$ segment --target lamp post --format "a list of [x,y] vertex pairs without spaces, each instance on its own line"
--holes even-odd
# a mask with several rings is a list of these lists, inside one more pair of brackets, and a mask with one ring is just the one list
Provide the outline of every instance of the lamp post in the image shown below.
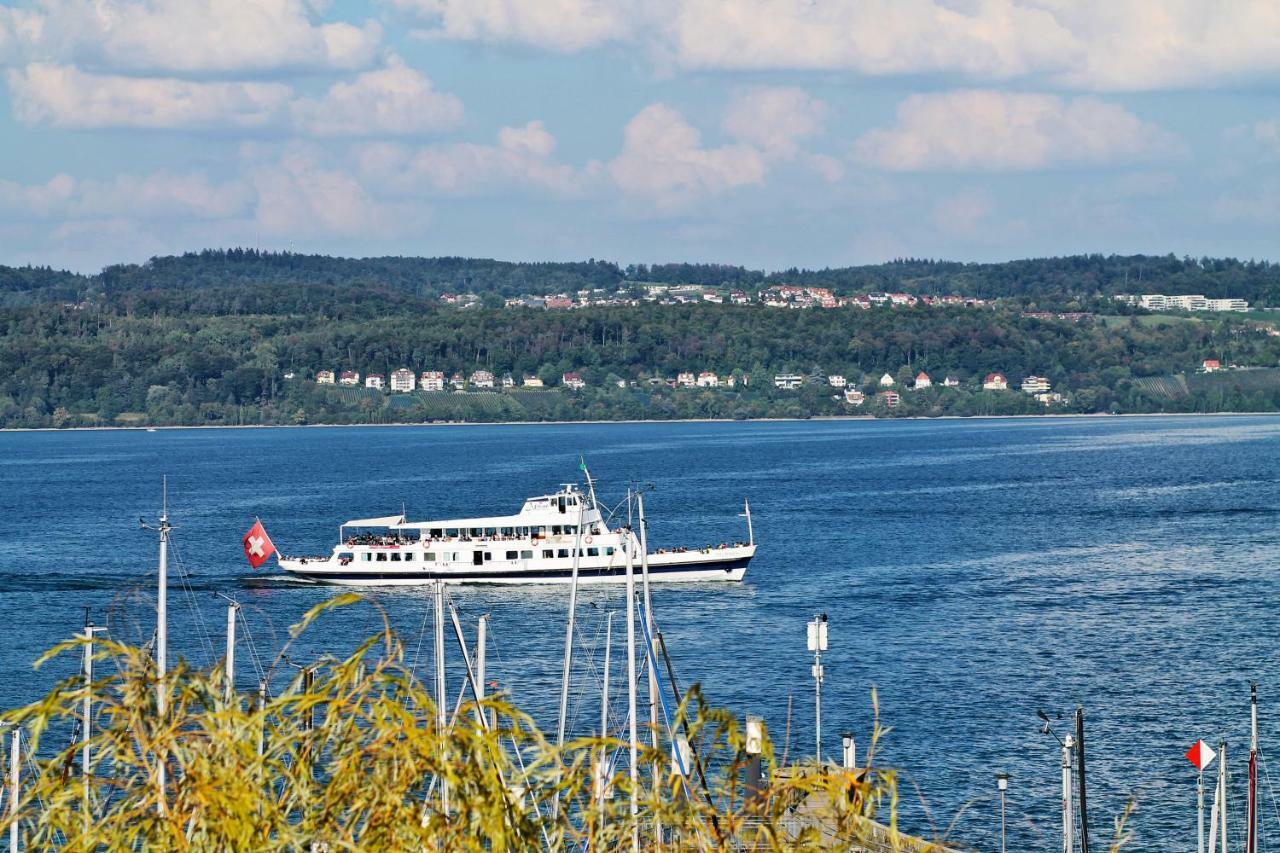
[[1001,821],[1001,853],[1005,853],[1006,847],[1006,793],[1008,785],[1009,775],[1007,772],[999,772],[995,774],[1000,797]]
[[851,771],[855,770],[857,766],[856,753],[856,743],[853,733],[846,732],[842,734],[842,744],[843,748],[842,763],[843,770]]
[[824,613],[815,614],[814,620],[808,624],[808,650],[814,654],[812,673],[815,683],[815,714],[816,762],[821,763],[822,759],[822,687],[824,672],[821,660],[822,654],[828,647],[828,616]]

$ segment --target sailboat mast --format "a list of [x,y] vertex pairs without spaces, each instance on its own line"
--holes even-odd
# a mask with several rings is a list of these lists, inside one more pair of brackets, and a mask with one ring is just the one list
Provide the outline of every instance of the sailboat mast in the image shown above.
[[563,657],[562,678],[556,745],[558,749],[563,747],[566,731],[573,643],[575,629],[579,574],[582,539],[583,499],[579,495],[575,541],[571,577],[569,601],[569,610],[566,631]]
[[[437,735],[445,750],[447,724],[445,668],[444,653],[444,581],[436,580],[434,592],[434,605],[435,615],[434,628],[436,695],[436,713]],[[442,772],[440,777],[441,797],[441,813],[448,815],[448,784]]]
[[[639,528],[639,544],[642,573],[643,617],[645,622],[648,648],[647,659],[651,662],[657,660],[657,650],[654,639],[656,635],[652,611],[647,544],[647,525],[642,492],[637,492],[637,512]],[[651,664],[648,668],[648,691],[651,737],[651,743],[656,753],[661,753],[658,712],[659,700],[656,668]],[[651,769],[651,779],[656,796],[661,785],[661,766],[655,762]],[[658,822],[655,833],[660,844],[662,836],[661,824]]]
[[1080,830],[1080,853],[1089,853],[1088,819],[1087,814],[1085,751],[1084,711],[1083,705],[1078,705],[1075,716],[1076,744],[1076,756],[1078,776],[1077,781]]
[[1258,744],[1257,703],[1257,684],[1250,684],[1250,700],[1251,732],[1248,774],[1247,819],[1246,832],[1246,853],[1257,853],[1257,766]]
[[1221,848],[1221,853],[1228,853],[1227,807],[1228,803],[1227,796],[1227,756],[1226,745],[1225,741],[1220,744],[1219,761],[1218,796],[1221,802],[1220,813],[1221,822],[1220,826]]
[[[157,674],[157,714],[163,720],[167,713],[167,702],[165,681],[167,670],[167,589],[168,559],[167,554],[171,527],[167,513],[167,476],[162,481],[162,510],[159,521],[159,551],[157,601],[156,656]],[[157,771],[158,807],[161,814],[165,811],[166,767],[166,756],[160,754],[157,761]]]
[[[637,692],[635,618],[635,556],[632,535],[627,542],[626,596],[627,600],[627,655],[629,742],[630,810],[633,851],[639,851],[638,753]],[[631,493],[629,489],[628,496],[628,513],[630,516]]]
[[[611,778],[609,766],[609,750],[607,746],[602,745],[598,752],[595,777],[596,783],[595,795],[600,816],[600,832],[603,837],[607,824],[607,814],[605,808],[605,802],[608,797]],[[603,741],[608,735],[609,687],[612,625],[613,613],[609,611],[606,615],[606,631],[602,677],[599,738]]]
[[1063,828],[1063,853],[1073,853],[1074,847],[1074,826],[1071,785],[1071,751],[1074,743],[1072,735],[1067,734],[1062,744],[1061,753],[1062,810]]

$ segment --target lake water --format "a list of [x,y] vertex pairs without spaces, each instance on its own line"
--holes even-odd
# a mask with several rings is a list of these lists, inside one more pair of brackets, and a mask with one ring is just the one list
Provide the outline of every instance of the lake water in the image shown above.
[[[914,831],[944,830],[962,809],[952,836],[981,850],[999,849],[994,772],[1008,770],[1010,850],[1049,850],[1058,845],[1058,746],[1038,728],[1037,708],[1068,718],[1077,701],[1087,708],[1091,835],[1099,846],[1130,795],[1137,797],[1135,850],[1194,850],[1195,771],[1181,755],[1196,738],[1227,739],[1233,750],[1236,801],[1242,801],[1250,680],[1260,683],[1263,760],[1280,729],[1280,681],[1274,677],[1280,624],[1280,419],[1261,417],[975,420],[199,430],[0,434],[0,508],[8,529],[0,541],[0,701],[8,707],[34,698],[71,664],[31,673],[36,654],[79,629],[86,608],[118,638],[142,642],[151,635],[156,542],[137,522],[158,514],[161,474],[168,474],[178,566],[192,577],[187,590],[176,578],[170,595],[172,646],[198,664],[217,659],[224,615],[217,591],[241,600],[258,654],[268,661],[299,614],[334,592],[251,573],[240,551],[240,536],[258,515],[283,551],[327,551],[344,519],[399,512],[425,517],[502,514],[576,476],[580,452],[598,479],[602,504],[620,502],[629,481],[655,485],[646,500],[654,547],[743,539],[742,501],[750,497],[760,551],[743,585],[656,586],[655,609],[683,684],[699,680],[713,703],[765,716],[780,749],[792,700],[790,755],[813,753],[813,691],[804,625],[819,610],[831,616],[824,708],[825,750],[838,759],[841,730],[854,730],[865,747],[871,685],[878,687],[883,722],[894,729],[883,745],[882,760],[904,770],[903,823]],[[491,675],[554,731],[567,589],[451,588],[471,631],[477,614],[492,615]],[[352,607],[333,613],[304,638],[303,652],[348,650],[377,627],[371,608]],[[406,639],[413,659],[430,607],[429,591],[374,592]],[[620,589],[584,591],[582,630],[588,644],[598,639],[603,611],[621,608]],[[575,717],[582,732],[594,724],[595,683],[583,667],[575,677]],[[1267,774],[1263,774],[1264,834],[1280,832]],[[245,647],[240,669],[245,689],[257,682]],[[430,666],[429,630],[420,660]]]

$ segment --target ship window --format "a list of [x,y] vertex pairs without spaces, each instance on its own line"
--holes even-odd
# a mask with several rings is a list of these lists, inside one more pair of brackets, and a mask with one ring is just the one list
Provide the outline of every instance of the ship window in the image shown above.
[[338,560],[346,562],[351,562],[353,558],[353,553],[349,552],[342,552],[338,554]]
[[505,537],[509,537],[514,535],[514,528],[509,527],[505,527],[500,529],[500,534]]
[[392,553],[390,556],[391,561],[397,562],[401,561],[401,555],[398,553]]
[[566,499],[562,496],[556,500],[556,503],[559,513],[564,514],[566,511]]
[[563,528],[559,525],[555,525],[551,527],[552,535],[560,535]]
[[472,554],[472,561],[473,565],[482,565],[484,560],[484,556],[483,552],[479,551],[474,551]]
[[483,559],[487,562],[492,560],[492,553],[486,551],[483,555]]
[[436,528],[438,529],[431,529],[428,534],[433,538],[440,538],[444,533],[443,529]]
[[520,552],[520,558],[524,560],[533,559],[533,550],[524,550]]
[[612,547],[605,547],[605,553],[608,557],[614,555],[615,551],[616,550]]
[[483,532],[481,528],[471,528],[469,532],[472,537],[477,537],[481,536]]
[[446,536],[450,538],[456,538],[458,535],[458,530],[454,528],[449,528],[444,531]]
[[361,554],[362,561],[372,561],[372,554],[367,552]]
[[513,550],[506,552],[506,560],[516,560],[518,552]]
[[491,528],[485,528],[485,535],[490,536],[488,537],[493,537],[497,535],[497,528]]
[[599,549],[595,547],[591,547],[586,550],[587,556],[591,557],[595,557],[599,556]]
[[428,562],[432,562],[436,561],[436,554],[433,552],[426,552],[424,555],[424,561]]
[[416,560],[416,554],[412,553],[406,553],[404,556],[404,560],[407,562],[411,562]]
[[565,558],[569,557],[569,549],[559,549],[557,556],[561,558]]
[[379,552],[376,556],[376,561],[383,562],[387,561],[387,554]]
[[542,552],[542,558],[549,559],[554,557],[554,552],[550,549],[544,549]]

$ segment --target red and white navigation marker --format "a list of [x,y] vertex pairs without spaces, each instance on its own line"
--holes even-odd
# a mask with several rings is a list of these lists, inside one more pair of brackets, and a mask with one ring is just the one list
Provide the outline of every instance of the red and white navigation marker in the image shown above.
[[1199,740],[1186,752],[1185,757],[1201,772],[1217,757],[1215,752],[1204,740]]

